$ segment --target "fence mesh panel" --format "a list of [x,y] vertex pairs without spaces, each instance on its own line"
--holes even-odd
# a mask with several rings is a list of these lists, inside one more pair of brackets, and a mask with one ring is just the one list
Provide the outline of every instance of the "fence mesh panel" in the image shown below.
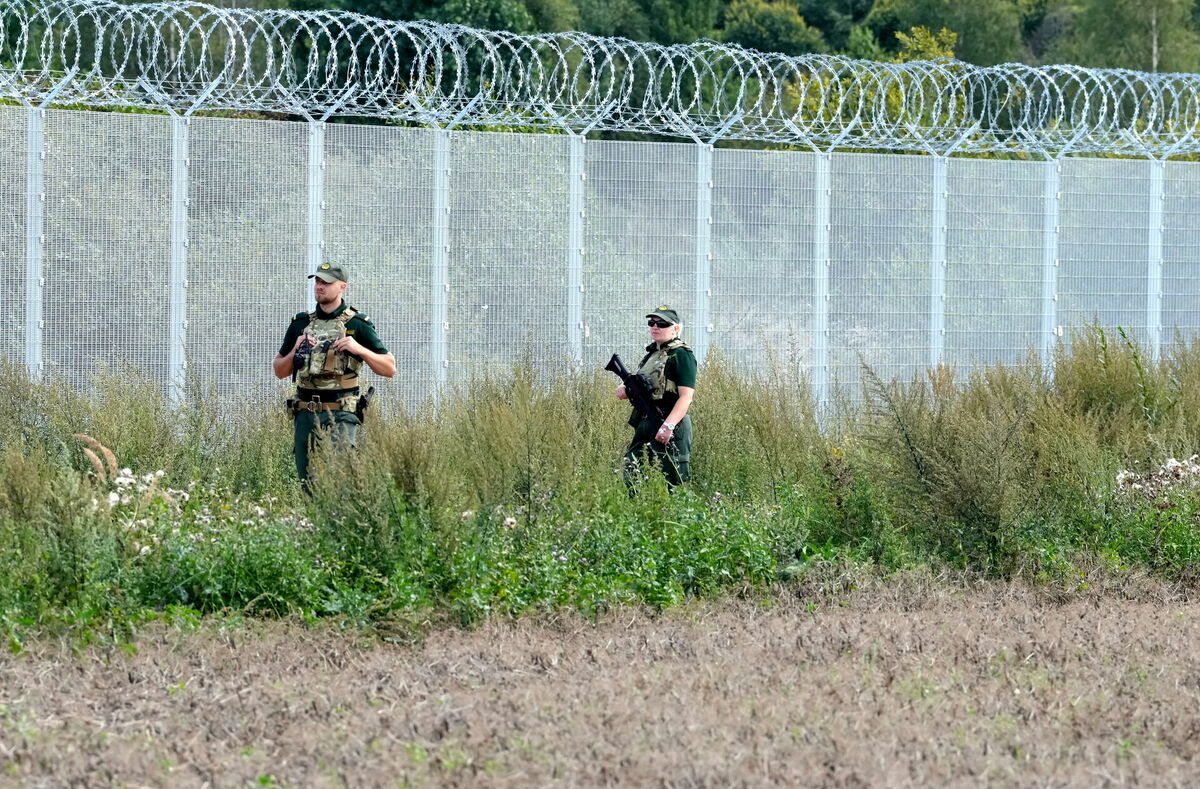
[[4,261],[6,271],[4,287],[0,287],[0,356],[23,361],[25,344],[25,295],[26,159],[26,111],[18,108],[0,107],[0,260]]
[[613,351],[620,352],[627,366],[633,369],[649,339],[643,315],[662,304],[680,309],[685,337],[702,329],[689,323],[695,293],[696,153],[694,146],[657,143],[614,142],[586,144],[586,200],[584,238],[584,312],[587,329],[583,343],[585,360],[604,361]]
[[954,159],[948,162],[946,281],[946,334],[944,362],[964,369],[997,362],[1015,363],[1024,360],[1032,347],[1037,349],[1043,309],[1042,294],[1044,239],[1044,166],[1039,163]]
[[[315,258],[348,267],[351,302],[372,317],[401,371],[379,394],[412,405],[483,372],[505,370],[522,355],[548,375],[574,363],[597,368],[615,351],[635,365],[648,338],[642,315],[662,303],[680,310],[687,339],[750,369],[788,367],[856,398],[865,363],[885,380],[911,378],[936,361],[971,368],[1047,350],[1048,327],[1123,326],[1149,346],[1200,330],[1200,234],[1194,218],[1200,192],[1200,163],[1077,159],[1043,162],[721,149],[674,143],[580,141],[567,135],[534,135],[210,118],[183,121],[165,116],[49,110],[45,113],[41,186],[27,168],[30,110],[0,107],[0,252],[9,267],[0,296],[3,356],[41,359],[47,371],[83,387],[99,367],[133,365],[166,387],[182,374],[180,359],[228,400],[282,391],[269,366],[292,316],[313,306],[310,269]],[[45,279],[40,298],[25,273],[40,254]],[[40,235],[26,210],[31,187],[45,222]],[[43,326],[25,319],[42,311]]]
[[522,355],[543,371],[559,365],[569,356],[563,330],[566,323],[568,167],[567,137],[559,135],[473,134],[455,133],[451,139],[450,288],[448,309],[451,380],[462,382],[474,374],[510,370]]
[[1200,210],[1200,165],[1193,163],[1169,163],[1166,168],[1163,242],[1163,307],[1164,345],[1179,338],[1184,341],[1195,336],[1200,329],[1200,222],[1197,217]]
[[204,378],[214,380],[223,396],[234,396],[272,384],[270,361],[278,350],[289,321],[299,310],[313,308],[306,260],[307,130],[304,124],[202,118],[192,120],[190,138],[190,185],[188,279],[188,355],[190,367]]
[[[329,125],[326,134],[324,260],[345,267],[351,280],[347,299],[371,319],[384,345],[393,353],[402,372],[389,387],[394,395],[412,403],[427,398],[434,384],[431,356],[431,285],[432,247],[429,230],[433,211],[433,132],[428,130],[369,127],[353,125]],[[311,309],[311,295],[292,303],[292,311]],[[277,328],[280,340],[284,328]]]
[[836,154],[832,158],[830,305],[829,315],[831,371],[841,391],[854,395],[865,364],[883,379],[910,378],[928,363],[930,345],[932,161],[929,157]]
[[1063,162],[1059,249],[1060,253],[1058,314],[1060,324],[1068,329],[1064,341],[1069,341],[1069,328],[1095,323],[1108,327],[1121,326],[1134,338],[1144,341],[1146,337],[1146,317],[1150,194],[1148,180],[1149,167],[1157,165],[1147,161],[1070,159]]
[[154,380],[167,383],[167,341],[171,124],[165,117],[108,113],[48,112],[45,125],[44,280],[43,316],[47,328],[44,343],[45,371],[82,387],[101,365],[136,367]]
[[813,304],[813,222],[816,155],[767,151],[717,150],[714,156],[712,322],[716,346],[744,364],[785,364],[805,376],[810,365]]

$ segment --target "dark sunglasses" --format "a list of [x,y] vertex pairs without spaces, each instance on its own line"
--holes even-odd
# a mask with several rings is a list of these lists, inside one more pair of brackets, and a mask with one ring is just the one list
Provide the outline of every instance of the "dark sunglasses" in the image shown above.
[[672,326],[673,324],[665,321],[653,319],[649,319],[647,323],[648,327],[666,328]]

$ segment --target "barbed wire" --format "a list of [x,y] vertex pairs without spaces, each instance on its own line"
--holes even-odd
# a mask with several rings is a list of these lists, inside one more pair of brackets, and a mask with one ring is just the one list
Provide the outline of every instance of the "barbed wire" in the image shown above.
[[783,56],[708,41],[670,46],[569,32],[523,35],[424,21],[388,21],[345,12],[224,9],[187,1],[125,5],[105,0],[0,0],[0,96],[34,106],[48,103],[186,111],[229,110],[287,113],[318,120],[336,116],[370,117],[440,125],[491,125],[664,134],[708,142],[730,138],[807,146],[814,149],[865,148],[935,152],[1107,152],[1157,157],[1200,151],[1200,75],[1013,64],[979,67],[952,60],[883,63],[825,55]]

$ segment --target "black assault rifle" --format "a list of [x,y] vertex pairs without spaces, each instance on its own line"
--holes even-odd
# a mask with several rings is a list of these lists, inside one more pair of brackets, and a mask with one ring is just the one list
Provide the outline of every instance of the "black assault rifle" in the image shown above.
[[660,405],[655,403],[652,397],[652,389],[644,376],[636,373],[630,373],[624,366],[618,354],[613,355],[604,369],[612,372],[620,378],[625,387],[626,395],[634,407],[645,419],[662,420],[667,417]]

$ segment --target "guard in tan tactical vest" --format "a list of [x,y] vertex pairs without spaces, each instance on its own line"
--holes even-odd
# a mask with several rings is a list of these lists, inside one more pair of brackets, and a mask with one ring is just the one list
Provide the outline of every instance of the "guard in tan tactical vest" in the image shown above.
[[[643,464],[652,463],[661,468],[669,485],[673,487],[689,480],[692,439],[692,422],[687,413],[694,396],[697,373],[697,363],[693,352],[680,338],[682,327],[677,311],[664,305],[646,315],[651,341],[637,371],[646,381],[651,391],[651,398],[666,419],[646,418],[634,408],[629,423],[636,430],[625,457],[628,482],[634,483]],[[628,399],[623,383],[616,388],[617,398]]]
[[317,443],[327,436],[335,447],[352,448],[356,445],[357,431],[363,417],[359,373],[364,362],[377,376],[392,377],[396,371],[395,359],[382,344],[370,319],[343,300],[349,281],[343,267],[323,263],[309,278],[314,280],[315,311],[298,313],[289,326],[273,365],[275,375],[280,379],[291,375],[297,384],[295,396],[287,402],[294,419],[294,455],[299,479],[307,492],[310,480],[309,458]]

